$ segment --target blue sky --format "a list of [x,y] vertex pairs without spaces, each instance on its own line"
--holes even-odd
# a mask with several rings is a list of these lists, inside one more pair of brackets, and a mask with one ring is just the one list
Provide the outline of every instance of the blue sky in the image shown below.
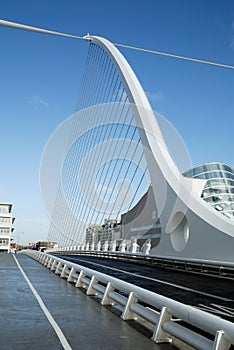
[[[20,233],[20,243],[26,243],[36,240],[46,239],[48,230],[48,220],[44,211],[40,195],[39,180],[40,161],[44,147],[55,128],[75,111],[79,88],[88,46],[86,42],[0,27],[1,56],[1,86],[0,103],[1,125],[0,152],[1,159],[0,190],[1,201],[12,202],[15,218],[15,240]],[[1,19],[83,36],[88,33],[105,37],[114,43],[121,43],[232,65],[234,64],[234,0],[146,0],[137,2],[132,0],[106,1],[53,0],[47,1],[11,0],[5,1],[1,0],[0,5]],[[120,50],[129,61],[147,92],[154,109],[159,112],[175,126],[185,142],[194,165],[212,161],[221,161],[234,166],[233,138],[234,122],[234,71],[137,52],[125,49]]]

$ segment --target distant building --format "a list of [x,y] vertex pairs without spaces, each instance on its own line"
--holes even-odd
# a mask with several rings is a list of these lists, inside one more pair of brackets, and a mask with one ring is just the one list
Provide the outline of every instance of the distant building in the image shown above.
[[122,239],[129,240],[136,240],[138,245],[142,247],[146,240],[151,240],[151,247],[155,247],[159,244],[161,236],[161,228],[160,221],[158,217],[156,205],[152,187],[151,185],[148,190],[133,208],[129,211],[125,213],[121,216],[122,230]]
[[38,252],[38,250],[42,251],[43,249],[43,251],[47,249],[51,249],[55,247],[57,244],[57,242],[41,241],[36,241],[34,242],[30,242],[29,244],[29,248],[33,250],[37,250]]
[[[104,225],[90,225],[86,231],[86,240],[91,246],[92,242],[96,246],[98,242],[104,243],[108,241],[109,246],[114,239],[120,242],[123,240],[128,241],[135,241],[138,245],[141,248],[147,240],[150,240],[151,248],[156,248],[159,244],[162,236],[160,220],[158,216],[157,209],[152,186],[150,186],[148,190],[142,197],[135,206],[125,213],[121,215],[121,220],[117,222],[116,220],[105,220]],[[186,177],[200,180],[202,185],[199,191],[199,196],[212,207],[230,219],[234,219],[234,168],[222,163],[208,163],[197,166],[183,173],[183,176]]]
[[228,165],[221,163],[208,163],[194,167],[183,174],[186,177],[197,179],[201,179],[206,180],[205,185],[201,194],[201,198],[211,205],[215,209],[230,219],[234,219],[234,168]]
[[95,247],[96,247],[99,241],[102,245],[106,242],[110,243],[114,241],[119,241],[121,238],[121,224],[120,220],[112,219],[105,219],[104,224],[102,225],[93,224],[89,226],[86,230],[86,243],[89,243],[90,247],[93,243]]
[[102,237],[104,233],[104,229],[103,225],[93,224],[91,225],[89,225],[86,230],[86,243],[89,243],[91,246],[93,243],[95,247],[99,241],[102,241]]
[[6,203],[0,203],[0,253],[5,252],[9,253],[10,251],[11,236],[13,231],[14,230],[13,225],[15,218],[13,217],[11,212],[12,208],[12,204]]
[[153,194],[152,186],[150,186],[148,190],[131,210],[121,215],[121,220],[107,219],[105,220],[103,225],[90,225],[86,230],[86,242],[91,246],[93,243],[96,248],[99,241],[103,245],[107,241],[110,247],[112,242],[116,240],[117,246],[124,240],[127,242],[135,240],[140,248],[149,239],[151,243],[151,247],[155,247],[159,244],[161,236],[161,226],[158,218],[155,200]]

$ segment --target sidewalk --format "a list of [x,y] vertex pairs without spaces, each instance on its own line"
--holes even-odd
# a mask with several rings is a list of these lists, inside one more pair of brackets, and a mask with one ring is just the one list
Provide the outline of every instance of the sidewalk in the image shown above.
[[[63,349],[110,350],[145,350],[176,349],[172,346],[167,344],[159,346],[111,312],[108,308],[102,307],[94,300],[86,295],[83,291],[76,288],[24,254],[16,254],[15,257],[34,288],[39,299],[41,298],[45,306],[44,310],[33,293],[14,259],[14,255],[6,254],[0,254],[0,283],[1,287],[0,306],[0,350],[35,350],[39,349],[54,350]],[[58,336],[59,329],[64,340],[64,344]],[[50,316],[55,322],[53,327],[49,321]]]

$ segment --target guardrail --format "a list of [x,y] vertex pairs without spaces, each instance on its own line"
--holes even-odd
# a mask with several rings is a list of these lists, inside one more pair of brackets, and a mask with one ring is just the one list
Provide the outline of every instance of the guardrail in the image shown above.
[[171,342],[173,337],[199,350],[228,350],[234,343],[234,324],[219,317],[160,295],[123,281],[113,277],[65,260],[49,254],[28,250],[22,252],[30,256],[48,268],[56,274],[70,282],[74,283],[76,287],[84,288],[88,296],[99,296],[101,299],[101,305],[116,305],[122,312],[121,316],[122,320],[139,319],[147,320],[152,327],[152,340],[157,343]]
[[83,255],[120,260],[123,261],[131,262],[135,264],[140,264],[152,266],[157,266],[161,267],[165,269],[181,271],[211,276],[214,276],[227,279],[234,279],[234,264],[229,262],[213,261],[193,259],[187,260],[185,258],[165,257],[156,256],[139,253],[132,254],[134,253],[115,251],[105,251],[77,250],[73,250],[72,248],[68,247],[65,249],[46,251],[50,254],[67,255]]

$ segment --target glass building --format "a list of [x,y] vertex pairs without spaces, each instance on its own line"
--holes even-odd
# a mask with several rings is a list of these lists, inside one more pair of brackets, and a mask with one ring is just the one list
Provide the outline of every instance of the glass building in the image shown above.
[[183,176],[190,178],[200,179],[207,180],[201,195],[202,198],[207,202],[215,209],[223,214],[229,218],[234,219],[234,168],[225,164],[221,163],[207,163],[193,168],[183,173]]

